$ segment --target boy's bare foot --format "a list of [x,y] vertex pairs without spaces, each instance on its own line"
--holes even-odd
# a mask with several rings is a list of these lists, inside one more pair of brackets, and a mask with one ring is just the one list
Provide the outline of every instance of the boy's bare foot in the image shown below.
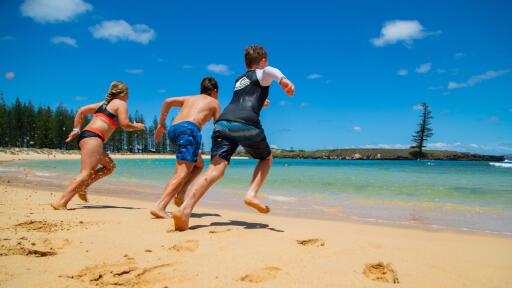
[[54,203],[52,203],[50,204],[53,209],[56,210],[67,210],[67,207],[64,205],[59,204],[56,202]]
[[181,207],[182,203],[183,205],[184,200],[183,193],[179,193],[175,196],[174,200],[174,204],[178,207]]
[[150,214],[156,218],[162,219],[166,219],[171,218],[165,210],[162,210],[154,208],[150,210]]
[[175,230],[178,231],[184,231],[188,230],[189,226],[189,216],[185,215],[186,214],[182,212],[181,209],[177,209],[171,213],[174,221]]
[[249,206],[255,209],[261,213],[262,213],[266,214],[270,212],[270,210],[269,206],[267,206],[261,203],[256,197],[252,196],[246,196],[244,200],[244,203]]
[[78,198],[82,201],[85,202],[89,202],[88,199],[87,195],[87,191],[86,190],[82,190],[77,193],[78,194]]

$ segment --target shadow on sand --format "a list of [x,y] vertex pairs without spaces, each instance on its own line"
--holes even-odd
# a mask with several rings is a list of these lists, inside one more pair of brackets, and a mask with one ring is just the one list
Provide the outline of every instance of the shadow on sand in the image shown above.
[[105,205],[92,205],[89,204],[85,205],[81,205],[80,207],[74,208],[69,208],[68,210],[90,209],[126,209],[130,210],[139,209],[144,209],[142,208],[131,207],[123,206]]
[[220,217],[223,216],[217,213],[192,213],[191,218],[195,218],[212,217]]
[[207,225],[194,225],[189,227],[190,230],[192,230],[210,227],[216,227],[233,226],[237,226],[241,227],[245,229],[265,229],[276,232],[284,232],[284,230],[281,230],[270,227],[269,226],[268,224],[260,223],[256,223],[243,221],[235,220],[229,220],[229,222],[213,222]]

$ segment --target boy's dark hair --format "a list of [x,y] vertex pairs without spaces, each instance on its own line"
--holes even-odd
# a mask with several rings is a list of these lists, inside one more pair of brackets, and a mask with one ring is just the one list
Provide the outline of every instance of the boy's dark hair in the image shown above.
[[252,68],[260,63],[262,59],[267,58],[267,53],[265,49],[262,46],[258,45],[251,45],[245,48],[245,64],[247,68]]
[[205,94],[211,96],[211,93],[216,90],[218,91],[218,85],[216,80],[212,77],[206,77],[202,79],[201,84],[201,88],[200,92],[201,94]]

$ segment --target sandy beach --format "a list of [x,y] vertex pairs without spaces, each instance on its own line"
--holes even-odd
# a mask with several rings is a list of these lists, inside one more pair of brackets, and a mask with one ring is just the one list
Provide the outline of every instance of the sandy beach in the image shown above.
[[248,209],[244,212],[207,208],[199,205],[191,221],[192,229],[186,232],[174,232],[172,221],[151,219],[148,212],[152,206],[150,202],[92,195],[90,203],[80,203],[77,199],[72,201],[69,211],[53,211],[47,203],[62,191],[51,191],[28,183],[21,185],[1,176],[0,287],[248,287],[512,287],[509,270],[512,265],[512,239],[489,235],[399,228],[339,221],[317,220],[258,214]]

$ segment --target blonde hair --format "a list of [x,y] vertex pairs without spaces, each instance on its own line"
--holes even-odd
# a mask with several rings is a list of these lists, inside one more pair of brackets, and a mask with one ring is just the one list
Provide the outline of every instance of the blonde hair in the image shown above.
[[105,107],[112,101],[115,96],[128,93],[128,87],[124,82],[120,81],[115,81],[113,82],[112,82],[106,95],[103,106]]

